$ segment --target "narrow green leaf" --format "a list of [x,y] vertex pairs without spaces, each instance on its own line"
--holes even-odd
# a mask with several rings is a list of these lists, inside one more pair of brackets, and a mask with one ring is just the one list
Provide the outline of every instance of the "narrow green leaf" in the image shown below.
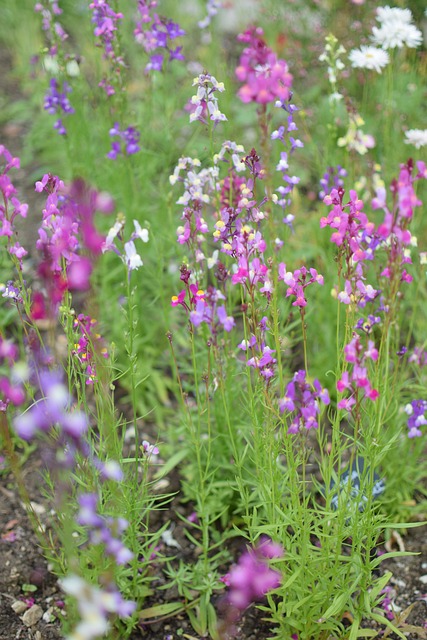
[[163,616],[175,613],[179,611],[183,611],[184,607],[182,603],[178,602],[171,602],[173,603],[168,603],[151,607],[143,610],[139,612],[139,617],[144,620]]

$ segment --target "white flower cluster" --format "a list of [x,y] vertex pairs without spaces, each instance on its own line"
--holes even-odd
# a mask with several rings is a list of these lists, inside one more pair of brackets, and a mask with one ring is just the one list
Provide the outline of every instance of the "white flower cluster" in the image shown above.
[[[218,190],[218,184],[219,170],[217,166],[208,168],[203,168],[199,171],[195,170],[202,165],[199,158],[181,157],[178,162],[173,174],[169,177],[170,184],[173,185],[180,181],[184,183],[184,194],[177,200],[177,204],[187,206],[190,201],[199,201],[205,203],[210,203],[210,195]],[[181,172],[185,173],[184,177],[180,176]]]
[[372,39],[374,43],[384,49],[399,48],[406,46],[410,48],[416,48],[421,44],[423,39],[421,31],[412,23],[413,17],[410,9],[403,9],[386,6],[377,8],[377,19],[380,23],[380,27],[373,27],[373,34]]
[[405,132],[405,143],[414,145],[418,149],[424,146],[427,146],[427,129],[423,130],[419,129],[412,129]]

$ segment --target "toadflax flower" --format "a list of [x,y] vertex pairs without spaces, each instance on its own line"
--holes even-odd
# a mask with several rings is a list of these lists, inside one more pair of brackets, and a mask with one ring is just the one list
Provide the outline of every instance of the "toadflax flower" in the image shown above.
[[274,52],[268,47],[263,38],[263,30],[259,28],[251,28],[238,36],[238,40],[247,45],[240,58],[239,64],[235,71],[237,79],[243,84],[238,93],[239,98],[245,103],[253,102],[264,105],[278,100],[285,101],[290,98],[293,78],[289,71],[286,61],[278,58]]
[[194,111],[190,114],[190,122],[199,121],[206,123],[207,113],[210,119],[216,124],[221,121],[226,121],[227,117],[219,110],[218,104],[218,100],[215,94],[224,91],[224,83],[217,81],[215,77],[207,73],[203,73],[193,79],[193,86],[197,86],[197,93],[191,97],[191,104],[195,107]]
[[381,74],[383,68],[389,63],[389,54],[384,49],[371,46],[361,46],[361,48],[352,50],[349,55],[349,59],[353,67],[358,68],[362,68],[370,70],[374,70]]
[[91,640],[103,636],[110,628],[110,624],[108,618],[111,613],[127,619],[134,611],[136,607],[136,603],[129,601],[125,601],[114,584],[108,589],[102,590],[88,583],[82,578],[76,575],[70,574],[61,580],[61,586],[64,591],[77,599],[77,606],[81,619],[73,631],[67,636],[67,640]]
[[278,587],[281,582],[281,576],[280,572],[270,567],[268,563],[268,559],[279,558],[283,556],[283,548],[278,544],[273,542],[267,538],[263,538],[258,546],[243,553],[237,564],[233,566],[228,574],[224,577],[224,581],[229,586],[228,603],[235,608],[242,612],[251,602],[254,602],[265,596],[270,591]]

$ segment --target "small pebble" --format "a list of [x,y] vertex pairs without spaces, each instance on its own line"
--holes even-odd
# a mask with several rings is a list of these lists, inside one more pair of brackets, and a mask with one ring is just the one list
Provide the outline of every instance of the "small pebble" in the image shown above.
[[427,584],[427,574],[424,575],[419,577],[419,579],[423,584]]
[[19,615],[25,612],[27,608],[27,607],[26,603],[20,600],[17,600],[11,605],[12,609]]
[[23,614],[22,620],[26,626],[30,627],[35,625],[43,616],[43,611],[40,606],[35,604]]

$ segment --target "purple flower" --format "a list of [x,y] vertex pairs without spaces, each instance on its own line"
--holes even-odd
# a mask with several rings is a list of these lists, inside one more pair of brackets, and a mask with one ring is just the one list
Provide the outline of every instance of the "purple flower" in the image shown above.
[[[140,133],[133,127],[129,127],[125,130],[121,130],[118,122],[116,122],[109,132],[111,138],[113,138],[111,151],[107,155],[107,157],[114,160],[120,155],[132,155],[140,151],[139,141],[140,137]],[[118,138],[120,140],[114,140],[114,138]]]
[[[53,115],[58,113],[70,114],[74,114],[74,109],[71,105],[67,96],[72,90],[69,84],[64,81],[61,89],[58,81],[54,77],[50,81],[50,87],[45,96],[44,105],[44,109]],[[54,128],[57,129],[60,135],[66,135],[66,130],[60,118],[54,123]]]
[[222,306],[217,308],[217,316],[220,322],[224,328],[227,332],[231,331],[232,329],[235,325],[235,321],[233,317],[231,316],[227,316],[225,306]]
[[414,400],[410,403],[405,406],[405,412],[408,416],[407,424],[409,431],[408,438],[421,437],[422,433],[420,427],[427,424],[427,420],[424,414],[426,413],[427,409],[427,401],[419,399],[420,400]]
[[39,373],[41,396],[28,410],[16,418],[14,423],[17,434],[25,440],[30,440],[38,431],[47,432],[55,427],[77,441],[86,431],[88,427],[88,421],[86,415],[80,411],[70,411],[71,403],[71,398],[67,389],[63,383],[61,374],[57,371],[43,371]]
[[237,608],[240,612],[247,608],[251,602],[255,602],[280,585],[282,578],[280,572],[271,568],[268,563],[268,559],[283,557],[283,548],[278,544],[264,538],[258,546],[245,552],[240,558],[237,564],[232,567],[229,573],[226,577],[226,582],[229,587],[228,602],[231,606]]
[[[169,60],[184,60],[184,56],[181,53],[182,46],[172,47],[172,41],[179,37],[185,35],[185,31],[178,24],[167,18],[161,17],[155,13],[151,14],[151,10],[157,6],[156,0],[138,0],[138,6],[139,18],[136,22],[136,27],[134,31],[135,40],[138,44],[142,45],[147,54],[151,54],[149,63],[145,66],[145,72],[154,71],[162,71],[167,54]],[[152,54],[157,49],[161,49],[163,51]]]
[[314,390],[307,382],[305,370],[300,370],[295,373],[292,381],[287,385],[286,394],[283,398],[279,400],[279,408],[282,414],[286,411],[290,413],[296,412],[288,429],[288,434],[295,434],[302,428],[309,429],[318,427],[319,404],[318,402],[319,398],[326,406],[330,403],[329,393],[326,389],[322,388],[319,381],[316,378],[313,383]]

